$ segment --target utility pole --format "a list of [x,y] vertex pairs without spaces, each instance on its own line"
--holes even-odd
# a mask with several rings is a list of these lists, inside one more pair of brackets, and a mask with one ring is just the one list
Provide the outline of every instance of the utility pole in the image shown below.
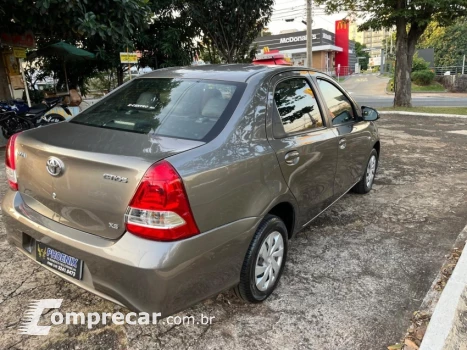
[[308,68],[312,68],[313,64],[312,55],[312,42],[313,38],[312,31],[312,0],[306,0],[307,2],[307,39],[306,43],[307,53],[307,66]]
[[393,32],[391,29],[390,34],[390,52],[392,56],[393,53]]

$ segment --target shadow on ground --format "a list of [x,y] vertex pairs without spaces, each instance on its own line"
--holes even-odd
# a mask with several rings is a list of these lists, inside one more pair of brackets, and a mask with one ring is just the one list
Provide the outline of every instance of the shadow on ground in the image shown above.
[[[178,315],[194,315],[197,320],[200,314],[215,316],[215,322],[211,325],[103,326],[89,331],[85,326],[53,326],[48,336],[21,336],[16,328],[31,299],[64,298],[60,312],[110,312],[123,309],[77,288],[31,262],[9,247],[5,239],[4,226],[0,224],[0,349],[100,349],[104,348],[121,349],[350,349],[384,349],[400,340],[406,331],[411,314],[418,308],[457,236],[467,222],[467,204],[464,197],[467,192],[467,136],[448,132],[467,129],[467,120],[396,116],[379,120],[382,142],[382,158],[374,190],[366,196],[348,194],[291,242],[288,262],[278,290],[264,304],[252,305],[243,304],[229,291],[201,303]],[[0,172],[1,196],[6,189],[4,171]],[[42,319],[45,325],[50,317],[51,310]]]

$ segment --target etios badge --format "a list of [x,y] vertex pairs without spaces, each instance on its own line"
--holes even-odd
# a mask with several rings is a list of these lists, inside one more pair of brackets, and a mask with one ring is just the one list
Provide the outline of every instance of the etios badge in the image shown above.
[[63,162],[58,158],[54,157],[50,157],[47,161],[46,166],[46,168],[49,174],[53,176],[58,176],[62,174],[65,168]]

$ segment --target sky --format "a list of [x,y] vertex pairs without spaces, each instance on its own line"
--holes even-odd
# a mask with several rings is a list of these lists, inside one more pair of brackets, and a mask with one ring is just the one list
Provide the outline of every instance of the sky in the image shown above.
[[[268,25],[269,30],[274,34],[278,34],[282,30],[288,30],[293,29],[302,30],[306,30],[306,26],[301,22],[302,20],[306,21],[306,0],[276,0],[272,17]],[[342,19],[346,16],[346,13],[335,14],[330,16],[324,14],[324,10],[321,8],[314,7],[313,24],[313,29],[322,28],[332,32],[334,32],[335,26],[335,21]],[[289,18],[294,18],[294,22],[286,22],[284,21]]]

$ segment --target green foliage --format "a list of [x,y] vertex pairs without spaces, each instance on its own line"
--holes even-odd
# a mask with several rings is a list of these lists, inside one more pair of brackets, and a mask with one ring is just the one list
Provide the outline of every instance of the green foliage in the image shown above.
[[434,48],[435,52],[435,66],[460,66],[462,63],[463,55],[467,53],[467,32],[466,17],[462,17],[447,27],[442,27],[436,22],[431,23],[422,37],[418,45],[419,48]]
[[238,0],[234,1],[222,0],[180,0],[182,11],[186,13],[196,24],[209,39],[216,48],[224,61],[228,63],[237,62],[241,62],[249,59],[250,53],[250,46],[254,39],[259,36],[271,17],[274,0],[259,0],[255,1],[247,0]]
[[117,87],[117,83],[116,70],[114,69],[107,69],[109,70],[102,71],[95,75],[93,78],[89,79],[88,85],[90,91],[99,93],[104,92],[108,92],[112,90]]
[[424,71],[429,70],[429,62],[428,62],[422,58],[415,55],[412,64],[412,72],[419,71]]
[[219,64],[222,62],[222,58],[216,48],[209,39],[206,36],[200,46],[200,57],[204,62],[212,64]]
[[414,83],[421,86],[425,86],[430,85],[433,81],[435,77],[435,73],[430,70],[416,70],[418,71],[414,71],[411,75],[411,78]]
[[169,1],[154,1],[150,3],[151,10],[155,15],[149,26],[136,41],[135,47],[143,52],[143,57],[140,61],[140,67],[150,66],[157,69],[165,67],[189,65],[192,62],[195,55],[199,50],[199,43],[194,39],[201,36],[201,31],[195,22],[190,18],[188,13],[180,9],[175,2]]
[[[38,104],[42,102],[44,98],[44,91],[38,90],[29,90],[29,97],[31,101],[32,104]],[[23,93],[22,99],[26,102],[27,98],[24,90]]]
[[355,49],[357,57],[365,57],[365,59],[359,59],[359,61],[358,61],[361,66],[362,71],[363,70],[367,70],[368,68],[369,61],[370,57],[370,55],[368,51],[363,51],[368,47],[364,44],[359,43],[361,42],[355,42]]
[[52,43],[62,40],[72,42],[88,37],[96,36],[105,42],[130,44],[132,38],[140,28],[144,28],[149,20],[149,8],[146,0],[101,0],[97,1],[83,0],[41,0],[31,1],[3,0],[5,15],[8,20],[0,23],[1,31],[9,31],[32,30],[41,41]]
[[365,30],[371,28],[375,29],[390,28],[396,24],[398,20],[405,19],[409,26],[408,31],[413,27],[426,27],[433,20],[437,21],[442,27],[451,24],[456,18],[467,15],[467,0],[413,0],[409,1],[393,0],[384,0],[380,1],[368,0],[317,0],[316,3],[321,5],[325,4],[327,13],[347,12],[364,20],[358,29]]
[[440,26],[450,25],[456,19],[467,15],[467,0],[391,0],[383,0],[379,1],[369,0],[316,0],[317,5],[324,5],[327,13],[347,12],[353,17],[357,17],[363,21],[358,30],[379,29],[396,27],[397,36],[396,41],[396,56],[395,79],[396,92],[394,102],[395,106],[411,106],[411,83],[408,77],[412,67],[412,62],[417,42],[432,20],[438,22]]
[[[83,0],[44,0],[30,1],[2,0],[7,3],[4,8],[7,21],[0,23],[0,31],[13,32],[20,32],[24,30],[31,30],[35,33],[38,49],[62,40],[97,54],[99,59],[91,62],[67,64],[67,70],[70,86],[79,86],[84,93],[87,80],[98,72],[119,65],[119,51],[125,51],[126,47],[132,48],[134,41],[148,25],[151,13],[147,0],[101,0],[97,1]],[[40,65],[36,69],[47,75],[53,75],[58,78],[59,89],[64,90],[65,85],[63,62],[55,58],[45,58],[39,61]]]

